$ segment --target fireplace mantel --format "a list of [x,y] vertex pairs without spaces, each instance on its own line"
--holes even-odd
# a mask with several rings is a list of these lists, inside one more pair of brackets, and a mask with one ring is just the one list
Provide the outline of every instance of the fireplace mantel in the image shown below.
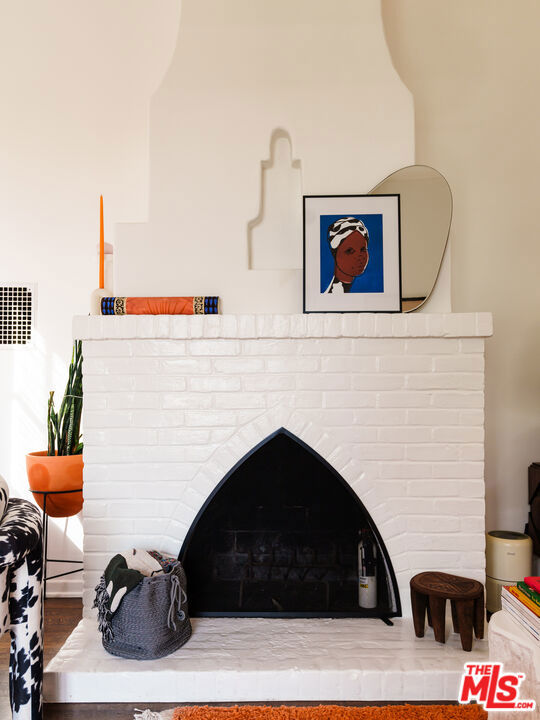
[[491,312],[433,314],[423,313],[397,314],[375,313],[325,314],[268,314],[165,316],[75,316],[73,323],[73,337],[80,340],[221,338],[228,339],[286,338],[313,338],[368,337],[372,338],[413,337],[451,338],[456,337],[489,337],[493,331]]

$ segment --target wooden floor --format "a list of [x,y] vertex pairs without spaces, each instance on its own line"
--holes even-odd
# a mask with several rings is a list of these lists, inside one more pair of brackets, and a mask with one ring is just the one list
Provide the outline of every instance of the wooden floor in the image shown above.
[[[47,600],[45,611],[45,665],[58,651],[81,618],[82,614],[82,603],[80,599],[74,598],[55,598]],[[132,720],[136,705],[126,704],[113,704],[109,703],[99,704],[46,704],[44,708],[44,720]],[[0,668],[4,669],[2,675],[3,681],[0,688],[0,719],[7,720],[10,716],[10,711],[8,691],[9,637],[4,635],[0,640]],[[171,708],[171,703],[166,704],[145,704],[141,709],[149,708],[156,711]],[[342,705],[364,705],[368,703],[355,702],[353,703],[338,703]],[[317,705],[322,703],[314,703],[302,702],[302,705]],[[283,703],[264,703],[278,705],[300,703]],[[369,703],[369,705],[378,705],[383,703]]]

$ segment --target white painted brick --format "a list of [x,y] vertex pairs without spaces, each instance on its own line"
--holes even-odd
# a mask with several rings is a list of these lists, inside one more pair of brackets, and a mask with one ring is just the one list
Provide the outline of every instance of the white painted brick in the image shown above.
[[458,425],[460,421],[460,416],[458,411],[449,409],[412,409],[407,411],[407,423],[410,425],[423,425],[436,427],[446,425]]
[[383,356],[401,354],[405,351],[405,341],[398,338],[387,338],[383,339],[367,338],[358,339],[353,341],[353,355],[366,355]]
[[96,411],[87,409],[86,403],[83,412],[83,425],[85,432],[93,428],[126,427],[131,426],[133,421],[133,413],[127,410],[119,411],[107,410],[109,411]]
[[377,357],[366,355],[354,355],[350,356],[341,356],[323,357],[321,360],[321,369],[323,373],[375,373],[377,370]]
[[[243,378],[242,383],[244,390],[260,393],[267,391],[286,390],[293,390],[295,386],[295,378],[291,375],[276,375],[250,375]],[[303,377],[301,374],[299,377]]]
[[160,446],[156,444],[152,446],[135,446],[131,445],[102,447],[96,446],[85,446],[85,454],[91,462],[98,462],[125,463],[130,461],[139,462],[154,462],[158,461],[167,462],[179,462],[202,461],[207,460],[215,449],[212,445],[196,446]]
[[352,386],[354,390],[400,390],[405,387],[405,375],[399,374],[390,375],[376,374],[369,374],[355,375],[352,376]]
[[285,358],[267,358],[266,365],[268,372],[274,373],[301,372],[315,372],[319,370],[320,362],[319,358],[313,357],[289,357]]
[[188,343],[188,353],[193,356],[231,356],[238,355],[240,351],[240,342],[233,340],[193,340]]
[[108,445],[145,444],[149,445],[157,443],[157,434],[155,430],[147,429],[141,429],[133,428],[115,428],[99,430],[90,429],[86,429],[84,435],[85,444],[90,446],[97,445]]
[[451,353],[454,354],[458,352],[459,348],[459,342],[457,339],[437,338],[420,338],[416,339],[410,339],[406,341],[405,353],[413,355],[434,355]]
[[484,358],[482,354],[473,354],[469,355],[459,354],[453,355],[435,356],[433,362],[433,369],[438,372],[482,372],[484,369]]
[[185,422],[188,427],[202,427],[225,426],[237,425],[238,416],[235,412],[229,411],[219,411],[200,412],[187,411],[185,417]]
[[161,402],[162,408],[166,410],[173,409],[187,409],[198,410],[211,408],[212,402],[212,394],[204,393],[181,392],[183,393],[171,392],[161,394]]
[[410,480],[407,484],[409,496],[424,497],[428,496],[437,497],[455,497],[458,493],[457,483],[448,481],[431,479],[429,480]]
[[409,552],[408,556],[411,567],[415,568],[417,572],[432,570],[437,570],[450,572],[456,568],[460,567],[460,563],[461,557],[460,553],[452,552],[425,551],[423,552]]
[[403,391],[401,392],[383,392],[378,395],[377,406],[383,408],[400,408],[404,407],[413,408],[420,408],[430,406],[431,397],[430,393],[422,392]]
[[485,347],[485,342],[483,338],[462,338],[459,342],[460,352],[465,353],[484,353]]
[[442,514],[455,515],[459,517],[469,516],[476,516],[484,513],[485,508],[484,501],[480,499],[470,499],[466,498],[462,499],[458,498],[456,499],[442,498],[437,500],[437,512]]
[[186,389],[186,380],[184,376],[170,375],[140,375],[138,376],[133,376],[133,381],[132,385],[133,389],[139,392],[182,391]]
[[379,337],[391,337],[393,333],[393,316],[390,314],[381,313],[375,317],[375,334]]
[[[107,406],[113,410],[138,409],[156,409],[160,407],[160,396],[158,393],[146,392],[120,392],[116,393],[107,393]],[[86,397],[85,402],[86,405]]]
[[83,392],[86,397],[86,393],[97,392],[120,391],[131,391],[134,387],[134,378],[129,376],[90,375],[85,373],[83,367]]
[[334,339],[320,339],[322,340],[312,339],[300,340],[298,343],[298,354],[302,356],[316,355],[333,356],[350,356],[353,348],[353,343],[352,339],[346,338],[336,338]]
[[131,343],[120,340],[104,340],[100,341],[94,340],[89,340],[84,342],[83,351],[84,364],[88,359],[93,358],[121,357],[130,356],[132,353]]
[[375,460],[401,460],[404,456],[404,448],[400,445],[378,444],[359,444],[354,446],[353,453],[354,457],[358,459]]
[[440,510],[436,509],[435,500],[431,498],[425,498],[397,497],[388,499],[386,504],[390,513],[402,515],[414,515],[431,516],[436,510],[437,514],[441,514]]
[[407,318],[407,333],[415,337],[425,337],[429,335],[428,316],[423,313],[410,313],[402,316]]
[[427,374],[420,373],[408,375],[407,383],[407,387],[413,389],[434,390],[438,389],[457,390],[482,390],[484,382],[483,373],[434,373]]
[[190,336],[188,328],[191,317],[183,316],[179,315],[170,318],[170,338],[185,338]]
[[455,462],[451,463],[433,463],[433,477],[437,478],[456,479],[461,478],[474,479],[483,478],[484,465],[483,462]]
[[160,361],[154,358],[138,358],[132,357],[118,358],[114,357],[105,359],[101,358],[90,358],[84,362],[83,372],[90,375],[95,374],[125,375],[152,374],[158,373],[160,369]]
[[465,480],[458,483],[458,495],[463,498],[469,497],[484,498],[485,494],[485,484],[482,477],[482,479]]
[[360,426],[356,426],[352,427],[327,427],[326,432],[332,439],[335,445],[343,443],[375,443],[377,440],[377,428]]
[[[328,409],[324,411],[325,422],[325,426],[330,427],[340,426],[345,427],[349,427],[355,424],[355,411],[351,409]],[[306,410],[303,414],[307,420],[318,424],[320,420],[321,414],[320,410]]]
[[213,360],[213,366],[216,372],[237,375],[242,375],[246,373],[256,373],[264,371],[264,360],[260,358],[229,357],[231,358],[220,358]]
[[478,335],[489,336],[493,335],[493,317],[491,313],[476,313],[476,332]]
[[460,422],[462,425],[473,426],[483,426],[484,422],[484,414],[483,410],[465,410],[460,413]]
[[190,391],[202,392],[225,391],[237,391],[241,389],[241,381],[239,377],[229,376],[224,376],[211,375],[207,376],[200,376],[190,377],[188,381]]
[[172,481],[172,487],[192,479],[197,469],[197,464],[177,463],[134,463],[130,462],[123,464],[87,464],[85,459],[84,476],[94,482],[106,482],[111,484],[140,482],[153,483],[164,481]]
[[[483,376],[483,339],[426,337],[427,330],[439,335],[450,330],[445,316],[374,316],[225,316],[171,319],[153,318],[130,327],[136,332],[113,352],[114,336],[107,351],[89,350],[89,372],[83,421],[87,430],[85,458],[85,511],[88,537],[111,536],[116,552],[118,537],[132,536],[131,547],[153,536],[155,517],[159,517],[155,542],[177,548],[202,504],[229,468],[259,442],[283,425],[331,462],[362,499],[382,533],[405,591],[411,575],[423,568],[463,571],[469,555],[477,559],[466,574],[482,573],[481,552],[459,547],[452,541],[463,532],[470,546],[483,544],[483,384],[470,391],[467,376]],[[112,552],[98,547],[87,554],[91,564],[103,568]],[[126,332],[129,326],[115,322],[91,324],[92,332]],[[428,542],[410,553],[408,535],[428,536]],[[158,366],[130,365],[123,360],[157,362]],[[471,320],[459,318],[460,327],[470,328]],[[430,382],[429,386],[414,388],[414,382]],[[112,373],[121,366],[124,374]]]
[[478,444],[461,445],[459,449],[459,456],[461,460],[480,461],[484,461],[484,448],[483,444],[477,443]]
[[425,355],[398,355],[394,356],[381,356],[379,359],[379,368],[381,372],[392,373],[421,373],[430,372],[432,368],[432,360],[431,356]]
[[389,409],[369,408],[362,410],[355,410],[354,415],[355,423],[360,424],[364,424],[373,426],[390,425],[399,425],[405,423],[407,411],[399,409]]
[[477,568],[485,568],[485,551],[476,551],[478,552],[469,551],[461,554],[461,567],[465,569],[472,569],[476,570],[476,573],[470,573],[471,575],[475,574],[477,576],[473,579],[477,579],[483,583],[485,582],[485,573],[479,573]]
[[423,479],[432,477],[432,469],[430,463],[394,462],[396,463],[380,463],[380,474],[382,478],[395,479]]
[[459,448],[453,444],[448,445],[432,443],[423,445],[408,445],[406,449],[406,459],[414,461],[434,461],[455,460],[459,459]]
[[236,427],[219,427],[211,429],[211,440],[213,443],[220,444],[226,442],[232,438],[237,429]]
[[468,551],[483,550],[485,545],[484,537],[480,534],[472,534],[456,533],[449,535],[441,532],[429,533],[423,532],[421,533],[410,533],[407,537],[409,545],[409,549],[413,551],[431,550],[438,551],[446,551],[450,549],[463,552]]
[[183,424],[185,415],[183,411],[179,410],[168,409],[159,411],[149,410],[135,410],[131,412],[132,425],[139,427],[177,427]]
[[253,338],[257,336],[256,327],[256,317],[253,315],[237,315],[237,322],[238,338]]
[[107,406],[107,394],[88,393],[84,398],[84,406],[87,411],[96,411],[105,410]]
[[266,405],[266,399],[264,394],[252,392],[242,392],[232,393],[228,392],[226,393],[214,393],[213,396],[215,407],[221,409],[250,408],[264,408]]
[[159,445],[199,445],[211,443],[211,431],[204,429],[170,428],[164,428],[157,431]]
[[433,427],[433,439],[435,442],[476,443],[483,442],[484,436],[484,427]]
[[361,408],[370,407],[375,408],[377,397],[374,392],[346,391],[338,391],[324,392],[324,406],[328,408]]
[[485,533],[485,520],[483,516],[474,517],[473,515],[469,517],[465,517],[460,519],[460,528],[463,532],[468,533]]
[[482,391],[454,392],[450,391],[446,392],[445,391],[432,393],[432,403],[434,407],[449,408],[478,408],[480,409],[484,407],[484,394]]
[[[292,397],[293,401],[292,405],[296,408],[304,408],[308,409],[315,408],[323,408],[323,393],[318,391],[296,391]],[[272,401],[274,396],[273,392],[268,394],[269,399],[269,403],[274,404]]]
[[199,358],[185,357],[187,358],[170,359],[161,361],[161,370],[163,373],[180,375],[185,374],[194,374],[209,373],[212,367],[210,359],[206,358]]
[[383,427],[378,429],[378,439],[382,442],[424,443],[429,442],[431,438],[432,431],[430,427],[418,427],[400,426],[398,427]]
[[84,516],[85,528],[87,519],[96,518],[101,518],[106,516],[108,512],[108,503],[100,502],[95,500],[87,499],[85,496],[84,501]]
[[171,356],[173,357],[186,355],[186,342],[158,339],[151,340],[132,340],[128,343],[134,356],[139,357],[164,357]]
[[241,355],[268,356],[286,356],[298,354],[299,348],[298,343],[288,339],[259,339],[255,340],[244,340],[241,344]]
[[[351,386],[351,380],[350,375],[346,374],[332,373],[324,372],[316,374],[299,374],[295,377],[296,387],[300,390],[348,390]],[[269,380],[280,377],[274,374]]]
[[462,526],[462,519],[455,517],[448,517],[439,515],[435,516],[411,515],[406,518],[407,531],[416,532],[435,533],[439,532],[444,533],[450,533],[459,532]]
[[152,316],[136,316],[136,333],[138,338],[152,338],[156,336],[155,327],[155,318]]

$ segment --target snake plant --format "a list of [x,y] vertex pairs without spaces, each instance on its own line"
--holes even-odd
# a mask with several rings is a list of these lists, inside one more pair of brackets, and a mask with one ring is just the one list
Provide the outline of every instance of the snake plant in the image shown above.
[[82,386],[82,342],[77,340],[74,343],[67,384],[59,411],[55,412],[54,401],[54,390],[49,393],[47,426],[48,430],[48,455],[73,455],[82,453],[83,445],[81,441],[80,428],[82,409],[82,397],[83,393]]

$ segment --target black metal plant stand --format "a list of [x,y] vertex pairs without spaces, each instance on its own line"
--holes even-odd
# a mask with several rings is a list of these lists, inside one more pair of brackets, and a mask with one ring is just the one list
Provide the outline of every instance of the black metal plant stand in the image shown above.
[[48,558],[48,523],[49,517],[46,510],[47,506],[47,499],[49,495],[53,495],[68,494],[82,491],[82,487],[80,488],[71,490],[49,491],[42,491],[32,490],[32,494],[38,494],[43,495],[43,555],[43,571],[44,575],[43,582],[43,597],[46,598],[46,587],[47,581],[53,579],[77,573],[82,572],[83,567],[70,571],[57,574],[47,577],[47,562],[74,564],[78,564],[82,565],[84,561],[79,561]]

